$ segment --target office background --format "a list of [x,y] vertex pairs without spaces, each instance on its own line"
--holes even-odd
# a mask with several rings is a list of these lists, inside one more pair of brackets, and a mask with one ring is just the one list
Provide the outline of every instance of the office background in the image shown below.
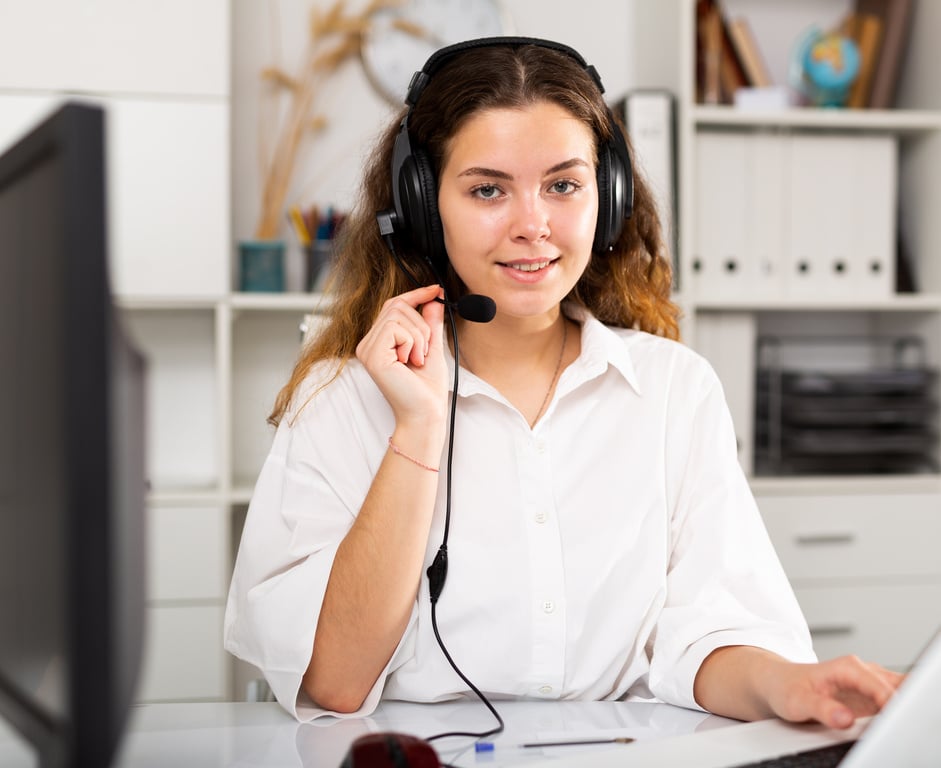
[[[820,655],[851,651],[902,668],[939,619],[932,607],[941,604],[941,569],[934,544],[941,539],[937,414],[928,416],[927,468],[903,467],[903,471],[762,473],[755,381],[761,338],[800,336],[811,351],[784,349],[785,365],[832,363],[829,337],[861,339],[860,353],[840,342],[839,365],[881,364],[883,337],[918,336],[921,369],[936,369],[941,358],[941,225],[934,214],[941,192],[941,103],[933,29],[941,28],[941,4],[920,2],[894,112],[809,110],[783,117],[695,103],[695,0],[583,0],[502,0],[514,32],[569,42],[599,69],[612,100],[641,89],[664,89],[676,98],[678,275],[686,339],[714,362],[727,389],[743,458],[773,537],[812,624]],[[148,450],[150,467],[148,645],[141,700],[220,700],[243,697],[253,671],[235,663],[220,648],[224,598],[238,533],[271,434],[264,417],[298,350],[300,319],[317,306],[317,297],[303,291],[304,254],[285,215],[281,233],[287,243],[286,292],[275,294],[241,292],[237,243],[252,236],[260,206],[259,148],[279,113],[262,89],[261,70],[272,65],[294,74],[302,66],[310,10],[331,7],[329,0],[171,0],[158,4],[125,0],[0,0],[0,146],[4,146],[63,98],[90,99],[108,106],[112,284],[130,327],[151,361]],[[854,167],[872,167],[872,151],[884,159],[877,177],[854,182],[886,204],[865,217],[881,224],[875,242],[902,231],[918,277],[916,292],[897,292],[893,257],[874,282],[852,282],[843,271],[827,281],[763,280],[770,270],[784,272],[790,253],[764,257],[774,269],[752,270],[758,250],[798,239],[786,229],[805,215],[774,213],[811,198],[807,216],[834,201],[815,194],[821,175],[836,185]],[[397,107],[379,97],[355,58],[345,62],[318,90],[317,106],[327,123],[303,148],[288,195],[289,203],[342,210],[351,206],[365,151]],[[782,10],[771,0],[729,0],[728,7],[752,18],[776,81],[786,80],[788,46],[809,22],[829,26],[852,9],[854,0],[794,0]],[[787,161],[803,152],[814,158],[844,157],[842,169]],[[834,243],[852,229],[849,218],[831,228]],[[753,239],[768,231],[781,234],[768,246]],[[787,200],[773,196],[784,188],[806,191]],[[939,386],[934,378],[926,397],[936,404]],[[740,268],[723,269],[731,248]],[[814,171],[805,178],[790,177],[793,168]]]

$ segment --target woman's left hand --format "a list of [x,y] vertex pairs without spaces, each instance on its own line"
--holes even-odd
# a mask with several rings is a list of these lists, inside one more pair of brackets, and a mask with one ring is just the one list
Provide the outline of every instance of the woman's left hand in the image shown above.
[[796,722],[815,720],[833,728],[843,729],[851,726],[857,717],[875,714],[885,705],[903,679],[903,675],[886,669],[876,664],[865,662],[855,656],[846,656],[814,664],[785,663],[768,683],[767,702],[778,718]]

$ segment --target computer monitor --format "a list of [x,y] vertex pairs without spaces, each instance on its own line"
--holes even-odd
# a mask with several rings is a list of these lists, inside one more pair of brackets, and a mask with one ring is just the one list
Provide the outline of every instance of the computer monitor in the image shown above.
[[98,768],[112,763],[135,692],[141,659],[144,607],[144,444],[143,359],[123,337],[110,295],[106,251],[106,185],[103,110],[93,106],[66,103],[0,156],[0,714],[34,746],[42,768]]

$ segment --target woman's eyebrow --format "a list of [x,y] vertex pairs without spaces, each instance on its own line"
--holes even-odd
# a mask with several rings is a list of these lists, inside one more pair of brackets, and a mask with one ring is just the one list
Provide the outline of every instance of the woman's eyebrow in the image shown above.
[[[513,176],[507,172],[488,168],[475,166],[462,171],[458,176],[481,176],[506,180],[512,180]],[[574,157],[554,165],[547,169],[544,175],[550,175],[569,168],[580,166],[585,167],[589,167],[589,163],[583,159],[578,157]]]

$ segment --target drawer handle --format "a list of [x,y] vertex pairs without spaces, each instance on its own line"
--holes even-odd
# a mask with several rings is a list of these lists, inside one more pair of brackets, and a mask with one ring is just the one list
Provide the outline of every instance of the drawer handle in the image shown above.
[[796,543],[799,545],[844,545],[853,543],[856,539],[853,533],[834,533],[830,534],[823,533],[819,534],[796,535]]
[[856,628],[849,624],[843,625],[835,624],[833,625],[810,626],[809,630],[811,635],[818,637],[828,637],[845,636],[853,634]]

